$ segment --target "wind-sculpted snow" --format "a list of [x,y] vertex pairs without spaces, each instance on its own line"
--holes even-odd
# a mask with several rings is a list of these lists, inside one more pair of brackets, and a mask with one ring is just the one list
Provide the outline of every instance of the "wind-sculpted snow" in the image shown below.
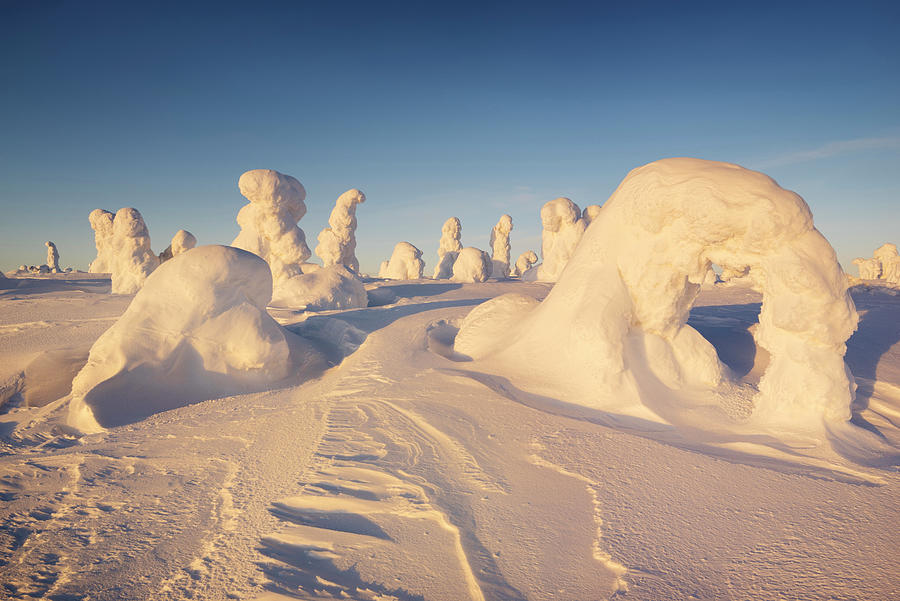
[[461,235],[461,225],[460,220],[456,217],[451,217],[445,221],[442,227],[442,234],[439,242],[438,257],[438,262],[435,268],[433,279],[449,279],[452,275],[453,265],[459,252],[463,248],[460,241]]
[[874,251],[873,258],[880,263],[880,278],[892,284],[900,284],[900,258],[896,245],[890,243],[886,243]]
[[357,227],[356,208],[358,204],[365,202],[366,197],[360,190],[351,189],[341,195],[337,200],[334,208],[329,218],[329,226],[320,232],[317,239],[319,243],[315,250],[317,256],[322,259],[324,267],[328,268],[333,265],[342,265],[354,273],[359,272],[359,265],[355,253],[356,243],[355,232]]
[[492,229],[490,236],[490,244],[492,251],[492,273],[493,277],[500,279],[508,277],[510,273],[510,244],[509,240],[513,225],[511,216],[505,213]]
[[424,262],[421,258],[423,252],[408,242],[400,242],[396,244],[392,254],[388,261],[383,261],[380,267],[379,277],[389,279],[403,280],[406,279],[418,279],[422,277],[424,268]]
[[485,282],[492,275],[492,262],[490,257],[485,251],[472,247],[466,247],[459,252],[454,263],[451,280],[457,282],[472,283]]
[[284,282],[272,299],[272,305],[284,304],[291,307],[304,307],[308,310],[320,311],[326,310],[360,308],[368,306],[367,292],[361,281],[343,265],[336,264],[328,267],[313,270],[298,276],[293,277]]
[[584,233],[586,226],[585,221],[581,219],[581,212],[578,206],[568,198],[560,197],[544,204],[541,210],[542,231],[542,263],[523,275],[524,279],[531,281],[539,281],[556,282],[578,245]]
[[140,213],[137,209],[125,207],[119,210],[116,214],[113,222],[111,280],[111,293],[116,294],[133,294],[140,290],[148,276],[159,266],[159,258],[151,250],[149,232]]
[[239,180],[240,191],[250,202],[239,210],[236,220],[242,229],[232,243],[233,247],[244,249],[257,255],[265,260],[270,268],[274,285],[276,289],[286,280],[302,273],[300,265],[310,257],[311,253],[306,243],[304,231],[296,225],[306,212],[306,191],[297,179],[270,169],[257,169],[243,173]]
[[113,262],[113,224],[115,215],[112,213],[103,209],[94,209],[89,216],[89,221],[95,235],[95,244],[97,251],[97,255],[90,265],[89,270],[90,273],[111,273]]
[[[552,388],[555,382],[579,382],[577,403],[660,421],[660,417],[646,406],[650,396],[665,397],[664,391],[703,391],[720,392],[732,385],[711,344],[686,323],[689,310],[712,263],[744,271],[764,296],[755,341],[771,355],[752,402],[753,421],[799,431],[849,419],[855,386],[843,359],[846,341],[856,328],[857,314],[847,291],[847,281],[827,240],[815,229],[809,208],[799,195],[779,187],[770,177],[726,163],[682,158],[657,161],[631,171],[606,203],[547,299],[536,309],[500,298],[489,301],[459,333],[469,357],[491,357],[506,369]],[[498,350],[496,335],[505,328],[489,327],[491,312],[505,324],[513,324]]]
[[538,260],[537,254],[534,251],[530,250],[521,254],[516,261],[512,275],[517,276],[523,276],[525,272],[529,270]]
[[73,380],[69,424],[84,431],[137,421],[151,414],[209,398],[266,388],[297,370],[301,373],[315,362],[315,356],[303,341],[280,326],[265,311],[272,289],[271,274],[264,261],[252,254],[232,247],[201,246],[169,260],[150,276],[120,319],[93,344],[87,364]]
[[196,237],[188,231],[180,229],[173,237],[169,246],[159,255],[160,263],[164,262],[189,250],[197,246],[197,242]]

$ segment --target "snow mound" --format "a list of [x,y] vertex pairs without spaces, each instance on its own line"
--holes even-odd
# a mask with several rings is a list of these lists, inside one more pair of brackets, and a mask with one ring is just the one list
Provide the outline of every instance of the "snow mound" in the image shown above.
[[242,229],[231,245],[251,252],[264,259],[269,265],[275,289],[287,280],[302,273],[300,265],[311,256],[303,230],[296,225],[306,212],[306,190],[296,178],[268,169],[256,169],[243,173],[238,182],[240,191],[250,202],[239,210],[236,221]]
[[575,251],[586,229],[586,223],[581,218],[581,211],[577,205],[568,198],[560,197],[544,204],[541,210],[542,232],[542,263],[523,274],[523,279],[530,281],[541,281],[554,282],[558,280],[563,270]]
[[461,235],[461,221],[456,217],[451,217],[445,221],[442,227],[442,233],[437,254],[439,259],[433,275],[433,279],[449,279],[452,275],[453,265],[459,252],[463,248],[460,241]]
[[459,252],[454,263],[451,280],[456,282],[475,283],[485,282],[491,276],[492,270],[492,262],[489,255],[485,251],[472,247],[466,247]]
[[518,257],[513,270],[512,275],[517,276],[523,276],[525,272],[529,270],[538,260],[538,256],[532,249],[523,253]]
[[507,334],[514,330],[516,325],[541,303],[528,295],[509,293],[494,298],[476,307],[464,318],[454,342],[454,351],[473,359],[480,359],[488,356],[507,343]]
[[[847,290],[847,281],[827,240],[814,227],[810,209],[799,195],[781,188],[768,176],[731,164],[679,157],[658,161],[633,170],[621,183],[585,235],[565,271],[544,302],[522,319],[517,304],[495,303],[462,327],[458,340],[478,340],[506,328],[488,325],[494,319],[513,324],[492,358],[502,371],[516,373],[521,379],[571,389],[570,402],[661,421],[646,403],[675,396],[672,391],[720,393],[729,378],[712,345],[685,321],[712,263],[746,272],[764,298],[754,336],[758,345],[770,353],[770,361],[752,400],[753,421],[772,427],[819,430],[825,422],[849,420],[855,385],[843,360],[845,342],[857,326],[857,313]],[[571,224],[570,212],[558,221]],[[480,345],[465,341],[470,351]]]
[[590,225],[599,215],[602,209],[602,205],[588,205],[583,209],[582,214],[582,219],[585,223],[586,226]]
[[490,236],[490,244],[492,251],[492,273],[493,277],[500,279],[508,277],[510,273],[510,234],[513,228],[512,218],[509,214],[504,214],[492,229]]
[[318,311],[357,308],[362,308],[368,305],[367,293],[361,281],[343,265],[337,264],[328,267],[310,270],[301,275],[290,278],[277,289],[272,299],[272,305],[295,307],[304,307],[308,310]]
[[159,258],[151,250],[149,232],[138,209],[126,207],[118,210],[113,221],[111,280],[111,293],[116,294],[133,294],[140,290],[148,276],[159,266]]
[[424,263],[421,257],[423,252],[408,242],[400,242],[395,245],[391,258],[387,261],[382,262],[379,273],[380,278],[401,280],[408,279],[417,279],[422,278],[424,267]]
[[170,259],[196,247],[197,241],[195,236],[186,230],[180,229],[173,237],[170,244],[159,256],[160,262],[164,262]]
[[359,272],[359,265],[355,253],[356,243],[355,232],[357,227],[356,208],[358,204],[365,202],[366,197],[359,189],[351,189],[341,195],[337,200],[334,208],[329,218],[329,226],[321,231],[317,238],[319,243],[315,249],[316,255],[322,259],[325,268],[335,265],[342,265],[354,273]]
[[299,369],[301,374],[315,362],[315,356],[301,339],[279,326],[265,311],[272,289],[271,274],[265,262],[255,255],[239,249],[222,246],[201,246],[169,260],[151,275],[120,319],[93,344],[87,363],[73,381],[68,424],[86,432],[137,421],[152,414],[209,398],[265,389]]
[[103,209],[95,209],[89,215],[89,221],[95,235],[95,244],[97,251],[97,255],[94,261],[89,265],[89,273],[111,273],[113,262],[113,224],[115,215],[112,213]]

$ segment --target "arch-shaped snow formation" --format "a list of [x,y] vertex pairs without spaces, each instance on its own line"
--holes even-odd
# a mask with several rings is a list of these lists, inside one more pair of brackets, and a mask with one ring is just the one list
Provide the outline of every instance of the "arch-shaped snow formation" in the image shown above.
[[[506,323],[517,323],[501,346],[484,326],[486,307],[472,325],[464,323],[460,332],[470,357],[495,357],[504,371],[516,372],[536,383],[580,381],[577,403],[633,415],[652,416],[640,401],[648,388],[660,384],[675,390],[716,389],[724,383],[725,372],[711,344],[686,323],[691,306],[711,265],[749,270],[750,279],[764,296],[755,340],[772,355],[752,403],[754,419],[800,427],[819,427],[823,421],[848,420],[855,386],[843,359],[846,341],[857,325],[856,309],[847,291],[847,281],[827,240],[814,227],[809,207],[798,194],[781,188],[768,176],[731,164],[687,158],[663,159],[633,170],[621,183],[587,231],[563,274],[544,302],[534,310],[521,309],[520,322],[504,316]],[[494,298],[498,313],[507,313],[514,305],[500,300]]]

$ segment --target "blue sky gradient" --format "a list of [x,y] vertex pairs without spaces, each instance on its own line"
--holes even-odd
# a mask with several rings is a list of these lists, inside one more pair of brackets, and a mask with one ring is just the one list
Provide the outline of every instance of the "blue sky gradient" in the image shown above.
[[359,209],[358,254],[363,271],[375,272],[397,241],[408,240],[424,251],[427,274],[433,269],[441,224],[449,215],[461,217],[464,244],[486,248],[491,227],[505,211],[514,216],[513,255],[540,247],[539,208],[544,201],[567,195],[580,205],[603,203],[630,169],[665,156],[690,156],[727,161],[764,171],[805,198],[845,266],[887,241],[900,240],[900,3],[649,3],[509,3],[487,7],[463,3],[272,3],[250,4],[45,2],[0,1],[0,269],[45,262],[45,239],[58,243],[62,265],[85,269],[95,253],[87,214],[95,208],[137,207],[145,217],[157,253],[180,227],[192,231],[201,243],[229,243],[238,232],[234,217],[245,202],[236,188],[239,175],[250,168],[271,168],[297,177],[307,189],[308,214],[300,223],[312,248],[339,193],[356,186],[369,198]]

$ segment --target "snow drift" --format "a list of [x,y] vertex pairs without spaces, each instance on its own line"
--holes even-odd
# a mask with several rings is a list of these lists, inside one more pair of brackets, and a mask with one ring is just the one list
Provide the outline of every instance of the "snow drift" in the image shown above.
[[418,279],[422,277],[424,268],[424,263],[421,257],[423,252],[408,242],[400,242],[395,245],[392,255],[388,261],[383,261],[380,266],[379,275],[380,278],[401,280],[406,279]]
[[111,293],[116,294],[133,294],[140,290],[148,276],[159,266],[159,258],[151,250],[149,232],[138,209],[126,207],[118,210],[113,221],[113,233],[111,241]]
[[438,257],[438,261],[433,276],[434,279],[446,279],[451,277],[452,273],[453,265],[459,252],[463,248],[460,241],[461,235],[461,225],[460,220],[456,217],[451,217],[445,221],[442,227],[442,234],[439,242]]
[[474,247],[466,247],[459,252],[453,266],[451,281],[469,283],[484,282],[491,276],[492,270],[492,262],[490,257],[486,252]]
[[[474,358],[491,358],[497,369],[550,391],[559,386],[572,390],[570,402],[659,421],[659,415],[645,404],[660,397],[686,399],[700,391],[721,393],[729,378],[712,345],[686,323],[689,310],[712,263],[746,272],[764,299],[754,336],[758,345],[770,353],[770,361],[752,400],[752,419],[772,427],[819,428],[824,421],[849,420],[855,385],[843,360],[845,342],[857,326],[857,313],[847,291],[847,281],[827,240],[814,227],[810,209],[799,195],[781,188],[768,176],[731,164],[686,158],[661,160],[633,170],[621,183],[588,230],[565,271],[543,303],[532,310],[528,302],[499,296],[474,311],[459,330],[459,351]],[[562,211],[566,217],[558,220],[574,227],[569,211]]]
[[272,305],[286,305],[292,307],[303,307],[308,310],[316,311],[361,308],[368,306],[368,297],[363,283],[343,265],[337,264],[324,268],[312,269],[301,275],[293,277],[284,282],[272,299]]
[[357,227],[356,208],[358,204],[365,202],[366,197],[360,190],[351,189],[341,195],[337,200],[334,208],[329,217],[329,226],[321,231],[317,238],[319,243],[315,249],[316,255],[322,259],[324,267],[328,268],[334,265],[342,265],[354,273],[359,272],[359,265],[355,253],[356,243],[355,232]]
[[265,311],[272,289],[271,273],[265,262],[250,252],[223,246],[201,246],[163,263],[148,279],[119,320],[96,341],[90,351],[88,362],[73,380],[69,424],[83,431],[135,422],[149,415],[193,402],[241,392],[262,390],[296,372],[303,374],[316,364],[316,356],[304,341],[281,327]]

